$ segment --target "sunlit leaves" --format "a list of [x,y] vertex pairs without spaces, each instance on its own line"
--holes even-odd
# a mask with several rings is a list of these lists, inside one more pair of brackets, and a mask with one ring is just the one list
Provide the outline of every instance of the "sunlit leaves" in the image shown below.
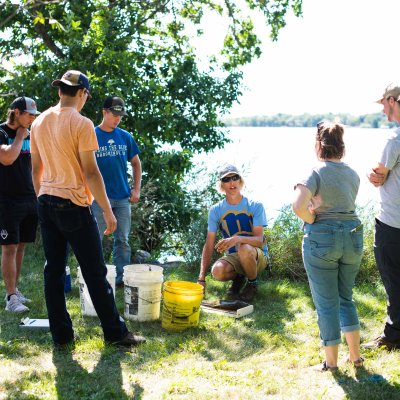
[[224,47],[222,54],[226,56],[228,61],[224,63],[225,68],[229,70],[248,63],[254,58],[261,56],[260,41],[254,32],[253,22],[249,19],[240,22],[242,24],[231,27],[229,32],[226,36],[224,42]]
[[[0,8],[0,33],[7,32],[7,40],[0,36],[0,58],[9,59],[29,51],[29,56],[13,66],[13,75],[7,72],[0,74],[0,92],[26,94],[36,99],[41,110],[58,101],[57,92],[51,88],[51,81],[69,69],[78,69],[89,74],[93,99],[84,106],[83,113],[99,124],[101,116],[101,107],[104,97],[111,94],[124,97],[129,115],[123,118],[122,126],[134,135],[140,147],[144,176],[144,185],[153,182],[155,186],[148,204],[156,203],[164,205],[156,213],[147,213],[152,222],[151,231],[156,237],[144,237],[148,234],[144,221],[142,238],[148,250],[161,244],[164,231],[174,232],[185,227],[196,214],[188,202],[183,180],[192,165],[192,157],[196,152],[209,151],[223,146],[226,141],[221,118],[241,96],[241,67],[260,55],[260,42],[251,17],[251,9],[263,13],[270,24],[273,39],[284,25],[286,12],[292,8],[296,15],[301,13],[301,0],[68,0],[31,0]],[[201,36],[208,27],[206,19],[211,14],[224,21],[226,28],[225,42],[208,60],[200,60],[189,33]],[[0,109],[5,113],[7,99],[0,99]]]
[[39,23],[43,25],[45,24],[45,19],[42,13],[41,12],[37,12],[36,16],[33,20],[34,25],[35,24]]

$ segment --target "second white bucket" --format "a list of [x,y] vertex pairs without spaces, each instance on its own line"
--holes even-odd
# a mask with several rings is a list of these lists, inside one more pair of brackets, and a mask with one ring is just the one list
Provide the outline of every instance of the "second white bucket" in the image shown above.
[[163,280],[163,268],[159,266],[147,264],[132,264],[124,267],[124,273],[123,277],[124,285],[124,317],[130,320],[141,321],[150,321],[159,319],[160,315],[161,295],[161,288]]
[[[78,267],[79,290],[81,307],[82,314],[88,316],[98,316],[92,302],[87,286],[82,275],[80,267]],[[113,290],[114,296],[115,299],[115,289],[116,267],[113,265],[106,265],[107,269],[107,275],[106,277],[109,283]]]

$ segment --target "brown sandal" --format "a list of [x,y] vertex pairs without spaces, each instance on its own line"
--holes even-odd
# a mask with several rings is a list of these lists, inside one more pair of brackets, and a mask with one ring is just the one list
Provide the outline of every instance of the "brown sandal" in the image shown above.
[[364,366],[364,359],[361,357],[354,361],[350,361],[352,360],[348,359],[348,362],[352,364],[355,368],[360,368]]
[[333,372],[338,370],[338,367],[332,367],[328,366],[326,360],[324,360],[321,365],[320,370],[320,371],[325,372],[325,371],[329,371]]

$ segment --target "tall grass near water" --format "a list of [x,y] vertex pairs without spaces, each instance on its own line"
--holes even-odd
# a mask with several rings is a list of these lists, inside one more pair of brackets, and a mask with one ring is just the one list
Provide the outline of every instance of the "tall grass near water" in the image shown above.
[[[303,223],[293,212],[290,205],[282,207],[277,218],[271,222],[265,230],[270,257],[272,275],[274,279],[287,279],[293,281],[306,281],[307,278],[303,263],[301,250],[303,233],[302,229]],[[375,211],[373,207],[367,206],[357,208],[357,213],[364,227],[364,247],[360,270],[357,279],[357,283],[375,283],[380,280],[374,256],[373,248],[374,234],[374,219]],[[202,248],[204,244],[207,232],[207,218],[208,210],[204,210],[202,216],[191,224],[187,232],[180,237],[183,250],[180,254],[184,259],[187,265],[190,265],[194,270],[200,266]],[[214,261],[219,255],[214,253]]]

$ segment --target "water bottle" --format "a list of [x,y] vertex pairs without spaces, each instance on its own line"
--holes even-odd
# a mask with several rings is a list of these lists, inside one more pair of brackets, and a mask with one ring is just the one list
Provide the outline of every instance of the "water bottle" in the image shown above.
[[70,268],[69,266],[66,266],[65,271],[65,277],[64,288],[64,292],[67,293],[71,291],[72,289],[71,281]]

